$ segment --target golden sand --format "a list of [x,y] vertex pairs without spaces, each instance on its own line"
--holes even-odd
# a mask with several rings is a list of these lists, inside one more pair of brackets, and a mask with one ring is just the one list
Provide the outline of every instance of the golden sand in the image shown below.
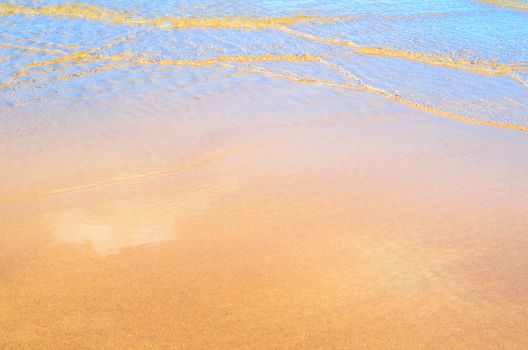
[[[374,96],[357,105],[369,107],[368,112],[339,105],[350,102],[335,95],[324,100],[343,112],[331,116],[318,112],[316,103],[307,98],[303,117],[296,117],[283,101],[274,102],[276,113],[262,124],[255,119],[230,117],[253,102],[234,96],[230,110],[212,96],[203,107],[208,123],[225,125],[220,138],[211,136],[203,119],[169,126],[175,114],[138,121],[107,117],[101,125],[72,126],[65,136],[52,127],[40,133],[41,146],[3,164],[3,191],[0,200],[0,348],[7,349],[523,349],[528,342],[528,264],[526,167],[527,142],[524,133],[440,120],[407,110],[402,111]],[[78,136],[76,149],[64,143],[63,138],[72,133]],[[212,109],[221,112],[224,118],[211,118]]]

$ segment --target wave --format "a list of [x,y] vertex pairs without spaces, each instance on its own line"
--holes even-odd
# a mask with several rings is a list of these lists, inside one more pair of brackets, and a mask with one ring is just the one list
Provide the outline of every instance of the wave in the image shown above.
[[521,78],[517,73],[521,71],[528,70],[528,64],[524,63],[506,64],[494,61],[462,59],[458,59],[448,55],[435,55],[424,53],[400,50],[387,47],[361,46],[350,41],[319,37],[283,27],[278,30],[291,35],[315,42],[346,47],[361,55],[401,59],[435,67],[439,67],[458,70],[480,75],[489,76],[505,76],[515,81],[528,89],[528,82]]
[[[6,83],[0,84],[0,88],[5,88],[17,85],[25,85],[19,80],[30,75],[31,71],[41,68],[45,68],[35,74],[39,75],[58,70],[56,66],[63,68],[69,65],[83,65],[91,63],[124,63],[128,66],[162,66],[201,67],[210,66],[223,63],[246,63],[269,62],[292,62],[296,63],[309,62],[320,62],[321,58],[317,56],[307,55],[269,55],[247,56],[219,56],[214,58],[199,60],[161,59],[153,58],[149,55],[138,55],[126,53],[113,55],[102,55],[98,54],[99,48],[87,51],[79,52],[55,59],[46,60],[27,65],[14,74]],[[59,75],[57,78],[63,81],[81,77],[85,75],[107,71],[115,67],[115,65],[108,64],[103,67],[90,72]],[[30,81],[29,85],[36,81]],[[41,82],[46,79],[38,81]]]
[[[376,47],[360,46],[354,42],[332,38],[325,38],[291,29],[287,26],[304,23],[326,24],[351,20],[351,17],[323,17],[307,16],[264,18],[231,17],[221,18],[201,18],[171,17],[155,18],[135,17],[122,13],[96,6],[79,3],[68,3],[63,5],[33,8],[4,3],[0,5],[0,15],[13,15],[36,16],[40,15],[65,18],[76,18],[112,24],[141,25],[151,25],[164,30],[173,29],[181,30],[194,28],[255,30],[274,29],[296,37],[314,42],[351,48],[357,53],[364,55],[403,59],[431,66],[441,67],[460,70],[480,75],[507,76],[527,87],[528,83],[519,78],[515,73],[528,68],[528,65],[522,63],[510,65],[482,60],[471,60],[457,59],[446,55],[442,56],[404,51],[386,47]],[[499,1],[485,0],[482,2],[512,6],[523,7],[528,5],[517,1]],[[40,50],[25,46],[18,46],[19,49],[32,50]],[[64,59],[69,60],[84,53],[80,53]],[[57,59],[57,64],[63,59]]]
[[509,65],[493,61],[479,60],[472,60],[456,59],[450,56],[434,55],[419,53],[408,51],[402,51],[384,47],[358,47],[355,51],[364,55],[402,59],[423,64],[430,66],[448,68],[486,76],[505,76],[510,78],[528,88],[528,83],[520,78],[516,73],[528,69],[528,65],[523,63]]
[[[527,132],[528,127],[508,123],[485,121],[474,118],[429,107],[405,98],[399,95],[365,84],[338,65],[327,62],[326,57],[310,55],[275,55],[241,56],[219,56],[214,58],[199,60],[167,59],[159,59],[151,55],[124,53],[112,55],[105,55],[98,52],[103,48],[96,48],[88,51],[79,52],[55,59],[46,60],[28,65],[21,69],[6,83],[0,84],[0,88],[24,85],[28,85],[53,79],[65,81],[111,70],[124,67],[144,66],[201,67],[226,64],[240,63],[244,64],[253,63],[286,62],[301,63],[312,62],[326,65],[345,77],[347,82],[343,83],[336,81],[297,76],[289,72],[279,72],[255,66],[245,66],[245,69],[270,77],[305,84],[319,85],[338,89],[359,91],[377,95],[410,107],[440,116],[490,127],[503,128]],[[435,56],[394,50],[389,48],[371,47],[359,47],[354,50],[363,55],[400,58],[433,66],[464,70],[480,74],[500,76],[509,76],[522,82],[514,73],[528,67],[520,65],[505,65],[493,62],[473,62],[462,60],[455,60],[447,56]],[[98,68],[74,74],[58,74],[38,80],[34,78],[50,72],[58,73],[70,66],[76,66],[87,65],[93,63],[101,64]],[[106,44],[106,48],[131,38],[127,36]],[[25,81],[21,79],[30,75],[32,79]]]
[[528,11],[528,3],[525,2],[520,0],[480,0],[480,3],[492,5],[507,8],[513,9],[515,10]]
[[[365,84],[357,79],[352,79],[352,82],[342,83],[330,80],[324,80],[313,78],[302,77],[291,73],[285,74],[279,72],[275,72],[267,69],[247,67],[247,69],[270,77],[290,81],[297,83],[322,86],[346,90],[361,92],[379,96],[410,108],[448,119],[465,122],[477,125],[494,128],[511,130],[524,132],[528,132],[528,126],[521,125],[505,122],[483,120],[461,114],[443,110],[420,103],[404,97],[398,94]],[[329,64],[323,60],[321,60],[322,63],[327,64],[337,71],[343,74],[344,69],[334,64]],[[350,73],[346,73],[348,79]]]
[[[152,26],[160,30],[183,30],[197,28],[207,29],[274,30],[299,39],[329,45],[330,49],[318,54],[308,54],[305,48],[298,54],[283,54],[227,55],[195,60],[183,59],[161,58],[155,54],[151,55],[137,53],[128,51],[109,54],[102,50],[133,39],[136,35],[127,35],[108,42],[99,47],[82,51],[77,47],[55,44],[38,42],[30,39],[8,39],[13,43],[0,43],[0,47],[18,50],[31,51],[59,56],[46,57],[20,68],[4,82],[0,82],[0,88],[15,88],[20,86],[52,81],[66,81],[112,70],[130,67],[148,66],[161,67],[182,67],[229,66],[237,63],[244,64],[274,62],[288,62],[299,63],[312,62],[329,66],[346,78],[346,83],[330,80],[326,81],[308,77],[296,76],[287,72],[272,72],[256,65],[245,65],[244,69],[295,82],[320,85],[340,89],[360,91],[378,95],[408,106],[453,119],[468,121],[482,125],[524,131],[528,131],[528,127],[498,122],[490,122],[431,108],[378,88],[364,84],[359,79],[340,67],[327,62],[324,55],[337,52],[331,46],[346,48],[346,54],[359,55],[398,59],[414,62],[428,66],[446,68],[486,76],[508,77],[528,89],[525,73],[528,71],[528,65],[524,63],[507,64],[493,61],[459,58],[452,56],[399,50],[395,48],[374,46],[361,46],[351,41],[311,34],[289,27],[298,24],[308,23],[317,24],[328,24],[344,21],[350,21],[353,17],[325,17],[307,16],[264,18],[233,17],[219,18],[166,17],[158,18],[138,17],[95,6],[76,3],[44,7],[26,7],[5,3],[0,5],[0,16],[20,15],[25,16],[46,16],[56,18],[74,18],[117,25]],[[82,66],[82,72],[71,73],[68,68]],[[482,1],[488,3],[500,1]],[[505,1],[500,3],[518,3]]]
[[62,50],[56,49],[41,48],[37,47],[21,45],[5,43],[0,43],[0,48],[6,48],[20,50],[33,52],[37,52],[47,54],[66,54],[66,52]]
[[302,16],[267,18],[233,17],[212,18],[170,17],[152,18],[132,16],[101,7],[74,2],[62,5],[43,7],[27,7],[11,4],[0,4],[0,16],[14,15],[31,16],[43,16],[63,18],[70,18],[81,19],[108,24],[120,25],[151,26],[165,30],[179,30],[196,28],[205,29],[229,29],[258,30],[271,29],[283,26],[305,23],[312,23],[321,24],[332,23],[351,20],[351,17],[332,17]]
[[528,82],[520,77],[517,73],[521,71],[528,70],[528,64],[523,62],[510,65],[494,61],[489,61],[480,59],[476,60],[464,59],[458,59],[448,55],[436,55],[424,53],[400,50],[388,47],[361,46],[351,41],[320,37],[290,29],[290,28],[283,27],[277,29],[283,32],[299,38],[309,40],[315,42],[322,43],[350,48],[356,53],[367,56],[372,56],[401,59],[435,67],[439,67],[458,70],[480,75],[489,76],[505,76],[515,81],[528,89]]

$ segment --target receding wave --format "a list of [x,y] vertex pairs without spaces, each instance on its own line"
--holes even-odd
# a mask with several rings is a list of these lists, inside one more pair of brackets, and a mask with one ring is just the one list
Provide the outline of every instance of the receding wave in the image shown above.
[[472,61],[460,59],[455,59],[449,56],[438,56],[408,51],[402,51],[384,47],[361,47],[356,49],[356,51],[364,55],[369,55],[403,59],[429,65],[453,69],[463,70],[473,73],[487,75],[496,75],[498,76],[510,74],[512,72],[528,68],[528,66],[523,64],[515,65],[507,65],[496,62],[492,62],[481,60]]
[[[503,122],[485,121],[455,113],[447,112],[436,108],[432,108],[379,88],[365,84],[336,65],[329,64],[324,57],[309,55],[287,55],[233,56],[221,56],[209,59],[199,60],[159,59],[146,55],[131,54],[125,53],[114,55],[106,55],[98,54],[98,48],[88,51],[75,53],[61,58],[42,61],[26,66],[18,72],[5,84],[0,84],[0,87],[4,87],[27,84],[19,80],[32,74],[41,75],[64,68],[69,65],[73,66],[91,63],[101,63],[100,67],[94,70],[71,74],[59,74],[54,78],[65,81],[122,67],[144,66],[203,67],[224,64],[240,63],[244,64],[255,63],[283,62],[298,63],[313,62],[329,66],[340,74],[345,75],[348,82],[344,83],[307,77],[300,77],[290,73],[282,74],[265,69],[247,66],[250,71],[275,78],[303,84],[317,85],[347,90],[360,91],[380,96],[407,106],[440,116],[452,119],[469,122],[484,126],[528,132],[528,127]],[[524,66],[511,66],[482,62],[477,65],[468,61],[459,61],[443,56],[436,57],[407,52],[402,52],[384,48],[374,48],[365,47],[356,49],[360,54],[369,55],[400,58],[434,66],[465,70],[475,73],[490,75],[501,75],[508,76]],[[41,80],[29,80],[28,84],[45,81],[50,78],[45,78]]]
[[486,4],[513,9],[516,10],[528,11],[528,3],[525,2],[520,0],[480,0],[481,3]]
[[528,83],[515,73],[528,69],[528,64],[522,63],[509,65],[498,62],[482,60],[458,59],[448,55],[435,55],[424,53],[400,50],[388,47],[360,46],[356,43],[346,40],[320,37],[295,30],[285,27],[278,29],[283,32],[299,38],[321,43],[340,46],[349,48],[362,55],[402,59],[430,66],[448,68],[467,72],[475,74],[491,76],[508,76],[528,89]]
[[402,59],[427,65],[459,70],[481,75],[496,76],[507,76],[527,87],[527,83],[517,76],[516,72],[528,69],[528,65],[524,64],[519,64],[509,65],[491,61],[479,60],[471,60],[458,59],[448,56],[432,55],[407,51],[403,51],[382,47],[360,47],[355,50],[361,54],[366,55]]
[[[55,67],[59,65],[82,65],[95,62],[104,63],[113,63],[124,62],[128,66],[170,66],[203,67],[223,63],[245,63],[268,62],[293,62],[297,63],[308,62],[319,62],[322,58],[309,55],[284,55],[280,56],[272,55],[248,56],[221,56],[209,59],[201,60],[158,59],[155,59],[147,55],[117,54],[119,55],[97,55],[98,48],[88,51],[75,53],[61,58],[43,61],[28,65],[24,67],[11,77],[7,83],[0,84],[0,88],[8,87],[16,84],[20,79],[28,76],[32,70],[43,68],[36,74],[42,74],[57,70]],[[78,73],[74,75],[60,75],[58,79],[67,80],[74,77],[80,77],[84,75],[83,73]],[[107,65],[102,69],[98,69],[97,73],[114,68],[114,65]]]
[[316,42],[347,47],[362,55],[402,59],[430,66],[459,70],[475,74],[490,76],[506,76],[517,82],[528,89],[528,83],[516,73],[528,69],[528,64],[524,63],[512,64],[510,65],[493,61],[480,60],[458,59],[448,55],[435,55],[417,52],[405,51],[387,47],[379,47],[361,46],[351,41],[319,37],[309,34],[303,33],[286,27],[279,29],[288,34],[304,39]]
[[23,7],[16,4],[0,4],[0,15],[45,16],[63,18],[73,18],[118,25],[153,26],[160,29],[169,30],[178,30],[195,28],[210,29],[231,29],[254,30],[272,29],[277,27],[302,23],[317,23],[322,24],[349,20],[350,18],[305,16],[266,18],[232,17],[215,18],[165,17],[157,18],[137,17],[96,6],[79,3],[69,3],[62,5],[43,7]]
[[[316,85],[347,90],[362,92],[379,96],[417,110],[423,111],[427,113],[445,118],[493,128],[515,130],[515,131],[528,132],[528,127],[516,124],[506,122],[482,120],[457,113],[445,111],[437,108],[431,107],[395,93],[390,92],[383,89],[368,85],[357,81],[345,83],[341,83],[329,80],[324,80],[297,76],[293,74],[283,74],[264,69],[248,69],[276,78],[303,84]],[[341,71],[340,67],[332,67]],[[327,64],[323,60],[322,63]]]
[[[266,18],[231,17],[219,18],[198,18],[176,17],[149,18],[132,16],[96,6],[79,3],[68,3],[63,5],[43,7],[23,7],[16,4],[0,4],[0,15],[49,16],[49,17],[76,18],[112,24],[133,25],[150,25],[162,29],[178,29],[182,30],[196,28],[255,30],[274,29],[302,39],[324,44],[348,47],[363,55],[397,58],[416,62],[427,65],[460,70],[475,74],[501,76],[508,76],[526,86],[528,84],[518,77],[514,72],[527,69],[528,65],[521,63],[514,65],[510,65],[482,60],[471,60],[457,59],[447,55],[441,56],[417,52],[403,51],[386,47],[361,47],[350,41],[316,36],[288,28],[288,26],[303,23],[310,23],[327,24],[351,19],[351,17],[327,17],[305,16]],[[522,9],[528,9],[528,4],[517,1],[502,1],[485,0],[481,2]],[[24,50],[59,53],[59,50],[43,49],[20,45],[10,45],[10,47]],[[180,65],[209,65],[204,62],[177,62],[171,61],[157,61],[161,64]],[[85,53],[76,53],[78,54],[55,60],[54,64],[82,58]],[[7,43],[0,46],[9,47]],[[248,56],[247,60],[255,59]]]
[[30,46],[13,44],[5,43],[0,43],[0,48],[8,48],[26,51],[43,53],[48,54],[65,54],[66,52],[62,50],[56,49],[42,48]]
[[[410,92],[407,99],[378,82],[367,84],[360,73],[351,73],[339,66],[330,64],[327,58],[346,57],[360,57],[366,60],[368,56],[379,57],[381,62],[391,65],[396,59],[416,63],[420,65],[450,69],[466,73],[492,77],[506,77],[521,85],[521,90],[528,87],[527,76],[528,64],[521,62],[511,64],[482,59],[471,59],[455,53],[442,55],[427,53],[435,48],[418,48],[412,51],[380,46],[359,45],[338,32],[333,27],[324,25],[350,21],[356,17],[302,16],[284,17],[142,17],[91,5],[72,3],[54,6],[32,7],[4,3],[0,5],[0,16],[43,16],[57,19],[71,18],[107,24],[116,25],[115,31],[126,34],[116,39],[104,40],[97,47],[89,46],[83,50],[81,41],[51,43],[41,38],[15,38],[7,32],[0,37],[7,41],[0,43],[0,48],[22,52],[15,56],[25,58],[10,65],[0,86],[15,91],[18,87],[27,86],[38,88],[49,86],[53,81],[66,81],[104,72],[123,69],[131,71],[138,67],[189,67],[221,66],[231,68],[238,63],[257,74],[264,74],[298,83],[316,84],[334,88],[361,91],[382,96],[405,105],[449,118],[474,122],[481,125],[527,131],[526,127],[506,122],[484,121],[461,114],[450,113],[438,108],[426,107],[435,104],[413,99],[414,93]],[[183,31],[196,28],[212,30],[192,35],[204,35],[205,40],[218,40],[207,46],[212,49],[203,55],[194,51],[190,54],[179,46],[179,41],[172,46],[159,47],[162,35],[179,38],[179,33],[165,32],[171,30]],[[317,63],[313,75],[296,76],[284,65],[284,74],[277,74],[261,67],[258,63]],[[213,29],[231,29],[257,32],[229,34],[258,38],[247,43],[221,37],[223,33]],[[321,65],[327,65],[340,75],[336,80],[315,78]],[[525,9],[528,5],[517,1],[481,1],[488,4]],[[144,26],[148,28],[143,34],[130,31],[127,26]],[[142,35],[155,40],[153,45],[146,39],[138,45],[133,41]],[[525,109],[521,95],[521,102],[516,105],[516,116]],[[509,120],[500,116],[488,114],[497,120]],[[140,47],[146,47],[150,53],[144,53]],[[300,24],[314,24],[308,27],[296,26]],[[326,26],[321,31],[317,25]],[[198,45],[194,40],[192,50]],[[17,61],[7,56],[7,60]]]

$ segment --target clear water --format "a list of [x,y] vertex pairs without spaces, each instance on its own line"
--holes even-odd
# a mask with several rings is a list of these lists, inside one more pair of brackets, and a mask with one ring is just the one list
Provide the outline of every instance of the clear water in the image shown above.
[[436,349],[527,349],[528,339],[528,190],[528,134],[496,127],[528,131],[528,4],[519,1],[435,0],[325,0],[193,0],[189,1],[131,0],[101,0],[84,2],[0,0],[0,349]]
[[210,81],[212,86],[234,85],[248,77],[248,72],[298,84],[320,85],[350,93],[357,91],[374,94],[442,116],[470,121],[489,126],[528,130],[528,2],[451,0],[433,1],[369,1],[365,0],[313,1],[244,0],[222,1],[117,1],[99,0],[73,3],[65,1],[10,1],[0,4],[0,103],[4,112],[21,105],[112,98],[120,95],[137,96],[154,91],[169,90],[189,96],[195,83],[203,80]]

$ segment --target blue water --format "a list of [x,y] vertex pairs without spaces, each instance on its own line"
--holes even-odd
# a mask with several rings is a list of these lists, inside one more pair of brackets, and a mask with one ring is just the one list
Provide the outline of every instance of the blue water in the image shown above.
[[[352,94],[356,91],[379,94],[387,98],[440,115],[449,115],[490,125],[524,129],[528,127],[528,12],[520,6],[505,6],[509,2],[499,2],[495,5],[473,1],[271,1],[99,1],[85,1],[81,7],[66,1],[5,1],[0,9],[0,105],[15,108],[21,105],[55,103],[111,98],[117,95],[133,96],[159,90],[172,90],[187,94],[194,81],[214,79],[217,86],[224,79],[247,79],[247,72],[289,81],[292,85],[309,82]],[[182,19],[199,20],[215,19],[217,24],[192,24],[175,28],[170,25]],[[364,54],[356,48],[383,48],[384,54]],[[299,18],[308,15],[311,19],[274,24],[273,19]],[[259,27],[252,27],[251,22],[269,20]],[[235,26],[238,17],[250,26]],[[152,24],[156,20],[166,21],[161,25]]]

